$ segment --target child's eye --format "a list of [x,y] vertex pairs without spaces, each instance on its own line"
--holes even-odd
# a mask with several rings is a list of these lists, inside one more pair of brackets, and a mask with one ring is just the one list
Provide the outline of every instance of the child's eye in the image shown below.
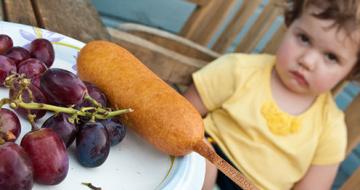
[[298,34],[298,38],[301,43],[306,45],[310,44],[310,39],[304,34]]
[[338,58],[335,54],[331,53],[326,53],[325,55],[327,60],[328,60],[333,63],[337,64],[339,62]]

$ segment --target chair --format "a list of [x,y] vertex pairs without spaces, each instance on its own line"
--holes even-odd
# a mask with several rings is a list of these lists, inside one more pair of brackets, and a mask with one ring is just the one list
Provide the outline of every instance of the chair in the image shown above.
[[[191,81],[191,74],[195,71],[218,57],[223,53],[231,51],[238,52],[255,52],[273,53],[275,52],[286,29],[283,24],[275,28],[270,38],[263,44],[262,48],[257,48],[259,44],[274,26],[278,19],[281,12],[276,0],[270,0],[265,6],[261,0],[244,0],[241,6],[230,20],[218,38],[214,39],[216,32],[225,21],[230,14],[231,7],[234,5],[234,0],[188,0],[196,5],[196,8],[191,15],[178,35],[157,29],[142,25],[130,23],[121,24],[118,28],[107,28],[113,41],[123,46],[133,53],[146,65],[164,80],[171,84],[180,85],[180,90],[184,90]],[[360,115],[355,111],[360,109],[360,94],[352,102],[345,112],[346,116],[346,122],[348,126],[348,142],[347,155],[349,155],[354,147],[360,143]],[[355,189],[360,187],[360,168],[358,168],[350,178],[343,185],[341,189],[346,190]],[[238,34],[244,27],[251,16],[259,7],[263,7],[261,13],[256,17],[254,22],[245,33],[239,42],[233,44],[237,39]],[[342,85],[333,93],[338,94],[344,85]]]
[[[345,111],[345,118],[348,129],[348,144],[346,152],[346,154],[348,157],[351,153],[353,149],[357,147],[360,141],[360,116],[358,111],[360,108],[360,95],[359,93],[352,101]],[[360,167],[358,167],[343,185],[342,184],[341,190],[351,190],[360,189]]]

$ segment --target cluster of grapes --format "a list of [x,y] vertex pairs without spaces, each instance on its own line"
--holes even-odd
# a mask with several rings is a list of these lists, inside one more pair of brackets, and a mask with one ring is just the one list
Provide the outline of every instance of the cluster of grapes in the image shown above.
[[[34,181],[41,184],[52,185],[60,183],[67,175],[69,164],[69,160],[66,149],[76,140],[76,156],[81,165],[88,167],[96,167],[100,165],[106,160],[111,146],[120,143],[125,135],[126,129],[122,123],[114,117],[121,114],[131,112],[131,109],[115,110],[110,109],[105,94],[94,85],[80,80],[74,73],[58,68],[50,68],[54,60],[54,50],[51,43],[45,39],[37,39],[31,42],[29,50],[22,47],[13,47],[12,39],[6,35],[0,35],[0,85],[9,88],[9,98],[0,99],[0,189],[31,189]],[[27,118],[33,129],[25,134],[19,146],[15,141],[19,136],[21,131],[19,117],[10,109],[2,108],[6,103],[20,115]],[[45,121],[39,129],[37,126],[37,120],[43,117],[48,110],[55,113]]]

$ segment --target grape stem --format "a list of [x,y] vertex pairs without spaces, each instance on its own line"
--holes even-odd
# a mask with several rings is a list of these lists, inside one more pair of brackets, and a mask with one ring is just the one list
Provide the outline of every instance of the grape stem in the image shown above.
[[14,100],[16,101],[11,102],[9,106],[15,109],[19,107],[26,109],[46,110],[51,111],[57,113],[61,112],[73,115],[75,114],[79,116],[90,116],[90,118],[93,114],[96,119],[106,119],[123,114],[131,112],[134,110],[130,108],[117,110],[113,111],[108,111],[103,114],[95,113],[95,114],[88,112],[80,110],[75,109],[70,107],[65,107],[50,105],[51,104],[37,103],[33,102],[27,103],[20,101]]
[[89,101],[97,107],[101,107],[103,106],[94,99],[87,93],[86,93],[84,97],[84,99]]
[[100,187],[96,187],[90,183],[88,183],[82,182],[82,184],[88,187],[93,190],[101,190],[101,188]]
[[32,114],[31,114],[30,110],[27,110],[28,114],[27,113],[27,118],[31,125],[32,129],[32,131],[38,130],[39,129],[36,125],[35,121],[36,115]]
[[2,105],[8,104],[12,101],[8,98],[4,98],[0,100],[0,108],[4,106]]
[[[28,110],[28,119],[32,126],[32,131],[37,129],[35,122],[36,115],[31,114],[30,110],[44,110],[51,111],[57,113],[61,113],[59,112],[70,114],[72,115],[71,122],[77,121],[79,116],[83,116],[91,118],[91,120],[100,119],[106,119],[123,114],[128,113],[134,110],[130,108],[126,109],[114,110],[103,108],[101,104],[99,103],[88,94],[85,94],[84,99],[90,101],[95,107],[83,107],[78,110],[73,108],[75,106],[65,107],[57,106],[49,104],[33,102],[34,97],[30,88],[29,87],[31,81],[22,74],[12,74],[6,78],[5,82],[5,86],[11,89],[15,90],[16,94],[12,99],[6,98],[0,100],[0,109],[3,105],[8,104],[11,108],[15,109],[19,107]],[[27,103],[23,101],[22,95],[24,91],[27,91],[30,97],[31,102]],[[18,86],[20,90],[16,90],[15,82]]]

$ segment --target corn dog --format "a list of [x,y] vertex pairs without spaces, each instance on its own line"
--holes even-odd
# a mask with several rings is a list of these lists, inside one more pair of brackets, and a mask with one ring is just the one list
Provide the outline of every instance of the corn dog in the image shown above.
[[215,153],[213,149],[209,145],[205,143],[203,122],[199,113],[184,97],[179,94],[158,77],[129,52],[125,49],[113,43],[104,41],[92,41],[82,48],[78,57],[77,62],[78,75],[83,80],[93,83],[101,89],[107,96],[113,107],[122,108],[131,108],[135,111],[125,115],[121,120],[130,128],[161,151],[174,156],[182,156],[194,150],[216,165],[219,170],[220,170],[236,183],[244,189],[257,189],[246,178],[228,163]]

